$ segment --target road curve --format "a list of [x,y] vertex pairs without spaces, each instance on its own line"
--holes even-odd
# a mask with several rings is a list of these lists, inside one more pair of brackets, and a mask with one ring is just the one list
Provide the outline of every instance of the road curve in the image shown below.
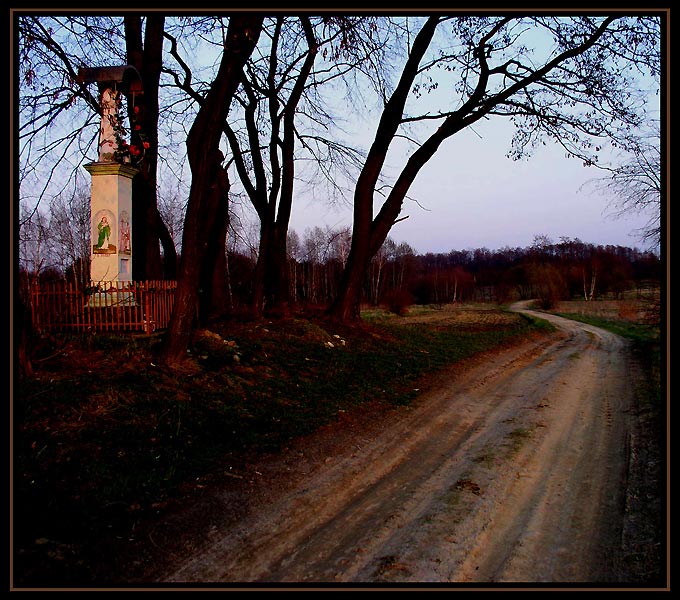
[[[621,338],[598,328],[548,314],[535,313],[554,324],[559,332],[498,352],[460,372],[453,368],[442,384],[422,395],[410,410],[397,411],[386,420],[354,433],[342,451],[318,460],[288,488],[267,495],[265,480],[253,494],[246,515],[237,519],[217,517],[214,534],[160,577],[163,582],[259,583],[494,583],[513,582],[576,583],[616,582],[624,578],[619,563],[633,383],[630,376],[628,344]],[[256,468],[270,477],[285,465],[276,461]],[[513,309],[534,314],[519,304]]]

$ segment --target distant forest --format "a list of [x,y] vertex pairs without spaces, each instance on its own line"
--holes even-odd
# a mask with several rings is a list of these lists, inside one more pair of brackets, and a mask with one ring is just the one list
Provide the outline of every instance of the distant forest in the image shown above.
[[[662,277],[662,262],[655,252],[616,245],[597,245],[566,237],[555,243],[545,236],[536,236],[531,246],[490,250],[486,248],[452,250],[446,253],[418,253],[406,242],[397,243],[388,237],[371,261],[363,286],[362,301],[363,305],[384,306],[396,313],[403,312],[410,304],[446,304],[454,302],[503,302],[536,298],[548,309],[559,300],[580,298],[586,301],[608,298],[621,299],[626,292],[641,295],[647,290],[659,288]],[[302,236],[292,229],[287,238],[287,261],[290,308],[326,307],[335,299],[351,245],[351,232],[349,228],[337,230],[317,226],[306,230]],[[233,243],[225,252],[224,270],[214,284],[211,316],[249,310],[253,301],[253,285],[257,263],[257,248],[241,241],[240,245]],[[87,285],[89,280],[89,259],[62,257],[62,264],[35,269],[24,263],[23,275],[34,281],[52,281],[64,278]]]
[[[543,236],[537,236],[531,247],[519,248],[451,250],[447,253],[417,253],[406,243],[396,243],[389,237],[371,262],[363,289],[363,304],[385,306],[399,314],[410,304],[445,304],[455,302],[505,302],[518,299],[539,299],[546,309],[559,300],[580,298],[586,301],[607,298],[621,299],[626,291],[642,295],[647,290],[659,288],[662,276],[662,263],[654,252],[615,245],[597,245],[574,239],[563,239],[555,244]],[[301,241],[294,231],[289,236],[288,262],[291,300],[298,305],[326,306],[333,301],[349,249],[350,232],[346,231],[324,231],[317,227],[308,232]],[[251,294],[250,287],[257,259],[243,252],[231,251],[228,255],[228,292],[230,305],[235,308],[248,306]]]

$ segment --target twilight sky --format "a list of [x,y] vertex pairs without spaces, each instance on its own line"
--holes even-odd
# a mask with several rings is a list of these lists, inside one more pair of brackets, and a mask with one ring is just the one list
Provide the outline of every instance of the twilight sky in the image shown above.
[[[638,231],[647,227],[653,215],[628,213],[617,218],[613,199],[597,191],[591,181],[607,175],[603,170],[585,167],[580,160],[566,158],[564,149],[548,140],[527,159],[515,161],[507,157],[514,129],[507,119],[492,117],[448,139],[419,174],[411,188],[401,215],[410,217],[396,224],[389,235],[395,242],[408,242],[418,253],[480,248],[526,247],[532,244],[536,235],[545,235],[558,243],[561,237],[577,238],[586,243],[619,245],[647,249]],[[322,226],[339,227],[352,224],[351,191],[346,203],[332,205],[321,197],[312,198],[302,190],[293,207],[291,227],[301,235],[307,227]],[[345,107],[336,113],[348,115],[349,142],[365,149],[369,148],[379,119],[379,114],[364,114],[355,108]],[[448,106],[451,82],[443,78],[438,89],[422,97],[426,110],[414,110],[412,114],[435,113]],[[656,83],[639,81],[640,88],[648,90],[648,115],[660,115],[661,97],[655,93]],[[606,140],[599,140],[601,158],[615,166],[618,158],[611,154]],[[408,157],[403,154],[392,159],[392,174],[397,175]],[[427,135],[416,135],[417,139],[424,140]],[[536,47],[542,42],[537,38]]]
[[[609,205],[610,200],[585,183],[603,176],[604,172],[591,167],[586,169],[580,160],[566,158],[564,150],[553,144],[540,147],[529,159],[514,161],[506,157],[512,133],[510,126],[498,120],[475,127],[475,131],[466,131],[447,141],[419,174],[408,195],[416,201],[406,202],[402,214],[410,217],[396,224],[389,235],[395,242],[407,242],[419,253],[481,248],[526,247],[531,245],[536,235],[546,235],[557,243],[561,237],[577,238],[586,243],[646,248],[635,231],[647,225],[649,215],[629,214],[622,218],[614,218],[615,209]],[[319,199],[310,200],[301,195],[294,204],[291,227],[301,235],[307,227],[322,226],[339,227],[352,224],[350,203],[331,205]]]

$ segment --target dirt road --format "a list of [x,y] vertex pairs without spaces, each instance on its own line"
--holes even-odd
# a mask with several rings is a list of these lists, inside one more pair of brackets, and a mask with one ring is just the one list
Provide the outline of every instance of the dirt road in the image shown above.
[[[215,515],[211,534],[158,579],[165,582],[313,582],[317,583],[368,582],[520,582],[620,582],[619,561],[628,454],[627,444],[632,387],[626,342],[620,337],[591,326],[541,313],[559,328],[558,334],[499,352],[460,372],[451,370],[436,388],[426,391],[411,408],[354,428],[339,447],[332,430],[323,431],[282,456],[253,466],[250,472],[237,475],[253,481],[238,513]],[[268,482],[285,473],[285,486],[272,489]]]

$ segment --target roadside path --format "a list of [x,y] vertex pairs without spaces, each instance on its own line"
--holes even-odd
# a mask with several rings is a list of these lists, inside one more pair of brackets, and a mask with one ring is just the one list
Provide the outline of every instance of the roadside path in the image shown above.
[[[422,395],[411,408],[347,433],[346,437],[331,444],[332,430],[306,441],[309,447],[252,467],[261,480],[248,496],[244,516],[216,515],[212,534],[158,579],[164,582],[360,583],[499,582],[595,583],[621,581],[619,561],[628,457],[629,415],[633,388],[627,343],[620,337],[593,326],[538,312],[560,330],[556,335],[530,341],[491,355],[461,372],[452,369],[435,388]],[[285,472],[290,483],[282,489],[268,489],[267,481]]]

